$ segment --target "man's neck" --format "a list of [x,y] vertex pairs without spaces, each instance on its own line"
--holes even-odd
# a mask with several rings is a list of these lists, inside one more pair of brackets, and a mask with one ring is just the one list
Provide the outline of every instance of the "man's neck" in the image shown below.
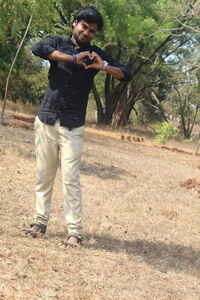
[[73,35],[71,36],[71,40],[73,43],[73,45],[74,43],[77,49],[82,47],[79,45],[78,44]]

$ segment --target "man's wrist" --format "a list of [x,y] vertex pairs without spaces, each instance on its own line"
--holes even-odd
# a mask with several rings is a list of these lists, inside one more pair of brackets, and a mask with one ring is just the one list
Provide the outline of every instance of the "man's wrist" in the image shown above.
[[72,64],[77,64],[77,55],[76,54],[72,54]]
[[102,71],[105,71],[106,69],[109,65],[110,64],[106,61],[103,61]]

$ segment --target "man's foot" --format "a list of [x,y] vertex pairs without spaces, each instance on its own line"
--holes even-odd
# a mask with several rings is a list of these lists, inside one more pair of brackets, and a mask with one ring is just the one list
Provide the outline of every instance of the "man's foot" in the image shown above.
[[42,224],[31,224],[30,227],[30,229],[26,229],[22,230],[21,234],[24,236],[32,236],[30,237],[35,238],[41,235],[45,234],[46,230],[46,225]]
[[60,244],[60,247],[66,249],[76,248],[77,247],[81,245],[82,240],[80,236],[74,235],[70,234],[72,235],[68,235],[65,241]]

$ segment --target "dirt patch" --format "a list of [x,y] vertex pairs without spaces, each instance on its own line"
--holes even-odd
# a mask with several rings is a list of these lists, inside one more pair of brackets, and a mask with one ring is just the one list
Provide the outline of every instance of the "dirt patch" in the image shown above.
[[187,189],[200,188],[200,182],[198,182],[196,178],[189,178],[188,180],[181,184],[181,186],[185,187]]
[[170,220],[173,220],[178,218],[178,215],[177,211],[169,210],[164,210],[166,211],[162,211],[161,214]]
[[35,118],[33,117],[27,117],[26,115],[26,117],[18,115],[10,115],[10,118],[13,119],[21,121],[28,123],[29,123],[33,124],[35,120]]
[[196,181],[198,180],[195,178],[190,178],[188,179],[180,185],[183,187],[189,190],[192,190],[194,193],[195,194],[199,197],[197,198],[200,198],[200,181]]
[[26,124],[22,123],[10,122],[5,122],[4,120],[3,125],[3,126],[15,128],[20,128],[28,130],[32,130],[34,129]]
[[27,116],[15,114],[11,114],[6,117],[6,121],[4,120],[2,125],[8,127],[16,128],[20,128],[28,130],[33,130],[33,124],[35,119],[36,118]]
[[193,152],[182,150],[184,149],[180,149],[173,147],[169,147],[164,145],[160,145],[162,146],[158,146],[162,149],[168,150],[180,153],[189,154],[190,155],[195,154]]
[[12,120],[13,119],[29,123],[33,124],[35,119],[34,117],[26,117],[19,115],[15,115],[13,114],[9,116]]

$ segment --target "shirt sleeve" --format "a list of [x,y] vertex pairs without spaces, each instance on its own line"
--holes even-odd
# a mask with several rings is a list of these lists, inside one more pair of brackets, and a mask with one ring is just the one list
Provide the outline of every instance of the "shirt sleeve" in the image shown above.
[[130,69],[126,66],[122,64],[116,60],[111,57],[113,56],[111,56],[107,53],[101,49],[97,47],[97,48],[93,50],[96,51],[98,55],[99,54],[102,59],[108,62],[110,66],[117,67],[120,69],[121,69],[125,76],[124,78],[120,79],[120,81],[127,81],[131,80],[131,79],[133,75]]
[[51,36],[47,38],[44,41],[40,42],[33,46],[31,50],[34,55],[38,56],[43,59],[48,60],[47,56],[53,52],[53,51],[57,49],[57,44],[60,37],[56,36]]

